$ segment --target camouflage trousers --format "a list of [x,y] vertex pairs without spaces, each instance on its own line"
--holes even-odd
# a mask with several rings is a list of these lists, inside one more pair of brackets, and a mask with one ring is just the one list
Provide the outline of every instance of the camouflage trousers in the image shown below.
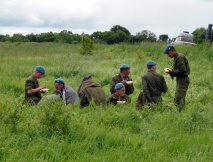
[[185,99],[188,88],[190,82],[189,77],[185,77],[183,78],[176,78],[176,89],[174,101],[175,105],[179,110],[180,111],[182,110],[185,105]]

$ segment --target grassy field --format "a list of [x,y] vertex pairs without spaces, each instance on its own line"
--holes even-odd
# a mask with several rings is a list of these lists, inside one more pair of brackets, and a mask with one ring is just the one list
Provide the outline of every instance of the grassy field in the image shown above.
[[[213,49],[206,44],[198,45],[194,47],[184,46],[176,46],[177,51],[186,55],[189,61],[191,72],[190,76],[191,82],[187,95],[185,110],[179,114],[172,103],[175,90],[175,81],[163,72],[164,67],[172,67],[173,59],[168,58],[163,52],[166,43],[144,43],[136,45],[129,45],[125,44],[115,45],[107,45],[95,44],[95,49],[92,56],[80,55],[80,51],[81,45],[60,44],[50,43],[0,43],[0,157],[0,161],[18,161],[22,162],[35,161],[102,161],[106,162],[117,161],[169,161],[213,161],[213,80]],[[93,79],[102,86],[105,92],[106,96],[110,95],[109,88],[109,84],[111,77],[118,73],[120,65],[126,63],[131,65],[131,75],[135,87],[135,91],[131,96],[132,103],[127,106],[120,105],[103,108],[93,104],[85,109],[80,109],[79,105],[73,106],[74,105],[65,106],[60,103],[53,105],[27,107],[22,105],[24,90],[25,79],[31,75],[36,65],[41,65],[45,67],[46,71],[45,77],[39,80],[40,85],[46,82],[50,95],[54,90],[53,82],[55,78],[62,77],[68,85],[77,90],[82,80],[85,75],[92,75]],[[163,95],[164,104],[173,106],[173,110],[163,110],[158,106],[154,111],[147,108],[139,112],[135,107],[137,98],[141,90],[141,76],[147,71],[146,66],[146,62],[151,59],[157,62],[157,71],[164,75],[169,89],[167,93]]]

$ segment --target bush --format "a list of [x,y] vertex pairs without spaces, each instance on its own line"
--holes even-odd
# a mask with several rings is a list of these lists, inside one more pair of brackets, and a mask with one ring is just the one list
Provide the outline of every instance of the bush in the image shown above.
[[82,43],[82,47],[80,51],[81,54],[84,55],[91,55],[92,53],[93,48],[94,50],[94,44],[93,40],[92,40],[88,37],[84,37]]

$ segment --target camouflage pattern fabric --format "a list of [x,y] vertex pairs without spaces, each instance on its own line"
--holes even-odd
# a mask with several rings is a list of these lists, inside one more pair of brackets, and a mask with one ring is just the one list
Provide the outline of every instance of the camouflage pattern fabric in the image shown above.
[[[121,82],[123,80],[121,76],[120,75],[119,73],[118,75],[116,75],[113,77],[112,78],[110,82],[110,90],[111,94],[114,94],[116,92],[115,87],[116,84]],[[125,94],[128,95],[132,94],[134,92],[134,88],[133,84],[129,84],[131,85],[125,85],[125,90],[126,88]],[[123,78],[127,81],[132,81],[132,79],[128,76],[125,78]]]
[[126,103],[124,104],[131,103],[131,100],[129,96],[127,95],[125,95],[119,98],[116,94],[115,92],[114,94],[113,94],[108,98],[106,99],[106,103],[109,104],[111,104],[116,105],[117,103],[117,101],[126,101]]
[[157,103],[162,102],[161,92],[167,92],[168,89],[164,78],[163,76],[152,70],[148,70],[146,74],[142,76],[142,86],[143,90],[142,91],[139,95],[137,101],[137,108],[141,108],[147,103],[149,104],[153,102],[156,104]]
[[27,91],[33,89],[35,89],[39,87],[38,81],[33,75],[31,76],[26,79],[25,88],[25,98],[24,103],[31,105],[38,104],[38,103],[42,98],[41,93],[39,92],[32,94],[28,94]]
[[174,77],[176,77],[176,87],[175,98],[174,100],[175,104],[179,110],[180,111],[182,110],[185,105],[185,99],[189,84],[190,84],[190,80],[188,76],[190,73],[190,69],[189,64],[187,58],[182,54],[178,54],[178,52],[174,58],[173,71],[172,69],[171,75]]

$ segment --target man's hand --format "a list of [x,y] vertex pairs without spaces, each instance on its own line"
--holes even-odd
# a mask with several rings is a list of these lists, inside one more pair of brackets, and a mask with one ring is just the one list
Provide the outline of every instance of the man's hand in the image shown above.
[[122,80],[121,83],[125,85],[127,85],[126,80]]
[[168,74],[171,74],[172,73],[172,69],[167,69],[169,70],[165,72]]
[[156,105],[156,103],[154,102],[149,102],[148,105],[150,107],[155,107]]
[[43,84],[39,87],[42,89],[46,88],[46,84]]
[[151,106],[154,106],[152,107],[156,106],[156,103],[155,102],[151,102]]

